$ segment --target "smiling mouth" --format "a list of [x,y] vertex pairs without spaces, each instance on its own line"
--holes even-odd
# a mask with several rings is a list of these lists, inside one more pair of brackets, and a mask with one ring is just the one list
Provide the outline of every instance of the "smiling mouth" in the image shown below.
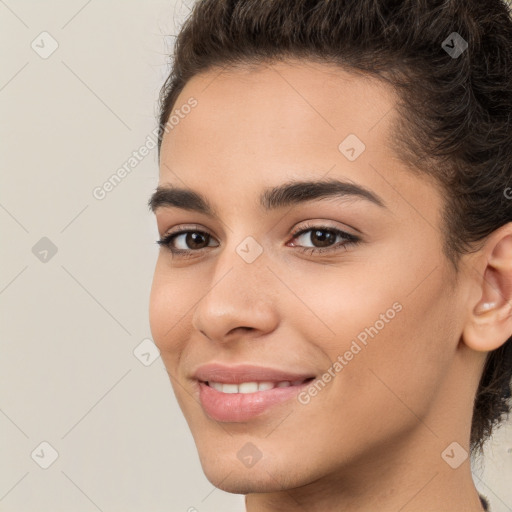
[[[199,384],[198,397],[204,412],[213,420],[224,422],[247,422],[255,419],[267,411],[269,415],[273,409],[279,405],[283,407],[292,407],[293,399],[316,377],[305,377],[295,380],[253,380],[234,382],[222,382],[211,380],[206,381],[199,379],[195,381]],[[223,378],[224,381],[231,380],[227,378]]]
[[243,382],[238,384],[232,383],[224,383],[212,381],[199,381],[221,393],[230,394],[234,394],[238,393],[243,394],[249,394],[268,391],[277,388],[283,388],[303,385],[312,381],[315,377],[292,381],[259,381]]

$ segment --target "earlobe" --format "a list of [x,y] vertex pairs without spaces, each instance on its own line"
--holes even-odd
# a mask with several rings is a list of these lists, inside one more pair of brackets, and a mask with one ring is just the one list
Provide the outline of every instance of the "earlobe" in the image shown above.
[[490,235],[484,246],[480,251],[482,264],[480,268],[483,272],[476,270],[481,277],[474,283],[478,288],[476,295],[481,296],[477,304],[470,304],[471,308],[468,320],[463,332],[463,340],[467,346],[476,351],[491,351],[497,349],[512,336],[512,222],[503,226]]

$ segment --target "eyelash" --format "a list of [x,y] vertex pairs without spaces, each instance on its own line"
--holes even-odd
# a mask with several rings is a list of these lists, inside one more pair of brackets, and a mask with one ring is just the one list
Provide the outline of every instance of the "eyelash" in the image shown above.
[[[346,250],[348,247],[357,245],[361,242],[360,238],[356,236],[335,228],[327,226],[311,225],[307,225],[292,234],[292,240],[310,231],[327,231],[340,236],[345,240],[327,248],[303,247],[297,246],[299,251],[310,255],[315,254],[321,254],[329,252],[333,253],[342,250]],[[175,237],[189,233],[199,233],[202,235],[211,236],[207,232],[200,230],[189,229],[169,233],[156,242],[160,245],[164,247],[171,252],[173,256],[182,257],[182,258],[193,257],[193,254],[201,251],[207,247],[200,249],[191,249],[185,250],[172,248],[171,243]]]

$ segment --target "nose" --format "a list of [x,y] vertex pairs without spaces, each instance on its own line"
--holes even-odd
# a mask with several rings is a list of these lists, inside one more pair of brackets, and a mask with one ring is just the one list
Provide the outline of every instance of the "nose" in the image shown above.
[[279,320],[276,287],[280,284],[273,274],[267,267],[267,261],[263,254],[255,261],[248,263],[239,256],[235,250],[230,251],[226,248],[224,253],[220,256],[209,281],[206,285],[207,290],[194,310],[192,317],[192,326],[212,341],[223,343],[229,342],[241,336],[254,338],[273,331],[277,326]]

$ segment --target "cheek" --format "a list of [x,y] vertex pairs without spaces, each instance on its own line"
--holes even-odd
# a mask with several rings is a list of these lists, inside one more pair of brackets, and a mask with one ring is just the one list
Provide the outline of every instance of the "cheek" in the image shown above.
[[443,323],[450,318],[446,306],[450,307],[450,300],[447,295],[450,291],[450,269],[442,254],[438,241],[434,236],[427,238],[423,230],[410,228],[413,235],[397,235],[383,243],[374,243],[372,247],[350,255],[338,265],[310,265],[307,271],[298,268],[290,277],[294,289],[301,290],[299,296],[308,307],[309,312],[301,307],[301,315],[295,315],[301,319],[309,340],[316,340],[319,333],[325,335],[321,345],[332,357],[349,348],[351,340],[357,338],[363,343],[370,340],[386,339],[390,350],[403,349],[407,337],[423,338],[431,334],[437,323],[442,331]]
[[178,273],[173,271],[168,268],[163,257],[159,256],[154,273],[149,300],[149,322],[153,339],[160,352],[165,363],[170,355],[181,350],[182,340],[186,338],[187,322],[190,323],[190,308],[194,301],[187,294],[187,286],[181,283]]
[[[438,253],[418,250],[418,255],[398,251],[370,265],[351,265],[350,271],[331,267],[311,271],[301,277],[303,302],[309,306],[309,312],[301,311],[296,318],[305,337],[313,342],[327,356],[325,370],[335,374],[329,391],[330,399],[323,402],[327,407],[334,402],[346,412],[347,409],[359,416],[359,422],[381,410],[384,416],[394,421],[410,413],[404,403],[409,405],[418,414],[427,410],[454,355],[458,338],[452,317],[455,313],[450,295],[450,281],[449,268]],[[387,414],[391,407],[395,414]]]

